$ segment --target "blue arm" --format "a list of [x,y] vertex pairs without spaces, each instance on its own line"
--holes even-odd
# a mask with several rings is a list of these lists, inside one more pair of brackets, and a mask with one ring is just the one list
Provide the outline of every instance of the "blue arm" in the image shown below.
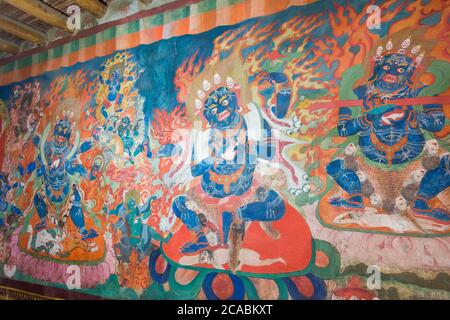
[[194,165],[191,167],[191,172],[194,177],[196,177],[202,175],[204,172],[209,170],[213,164],[212,158],[208,158],[203,160],[198,164]]
[[339,136],[345,137],[354,135],[364,129],[368,125],[367,120],[363,117],[352,118],[351,108],[343,107],[339,111],[338,125],[337,127]]
[[87,176],[87,172],[83,165],[79,164],[73,164],[72,162],[68,165],[67,172],[72,175],[76,173],[78,173],[83,176]]
[[89,141],[85,141],[81,143],[80,148],[81,149],[79,149],[81,153],[83,153],[90,150],[93,146],[94,145],[93,141],[87,140]]
[[45,167],[44,166],[40,166],[38,170],[37,171],[37,176],[40,177],[40,176],[44,175],[45,171]]
[[146,204],[139,210],[142,212],[149,210],[150,210],[150,208],[152,201],[156,200],[158,198],[155,196],[150,196],[147,200]]
[[140,152],[141,153],[144,147],[144,145],[142,144],[138,146],[133,153],[133,156],[137,156]]
[[20,175],[23,176],[24,174],[24,169],[22,165],[20,164],[19,163],[17,170],[18,170]]
[[147,218],[151,212],[151,203],[158,198],[155,196],[150,196],[147,200],[147,202],[143,207],[139,209],[140,211],[140,213],[148,213],[144,215],[144,218]]
[[[36,173],[37,177],[39,177],[45,174],[45,167],[43,164],[43,162],[40,154],[39,154],[37,162],[35,161],[31,163],[27,166],[27,170],[29,174],[30,173],[37,168]],[[28,171],[29,170],[31,171]]]
[[181,153],[181,149],[178,145],[172,144],[165,144],[167,145],[163,145],[158,152],[157,157],[167,157],[176,156],[180,154]]
[[433,132],[437,132],[442,130],[444,126],[445,122],[445,115],[443,111],[443,105],[434,104],[432,105],[423,105],[423,112],[417,112],[417,121],[421,128]]
[[[36,167],[36,162],[34,161],[30,163],[29,163],[27,167],[27,171],[26,169],[27,174],[31,173],[35,170],[37,166]],[[22,169],[23,171],[23,168]]]
[[14,205],[12,205],[11,208],[11,212],[19,216],[23,215],[22,214],[22,211],[17,207]]
[[274,113],[277,118],[284,118],[287,112],[290,105],[291,93],[291,88],[288,77],[283,73],[277,72],[273,72],[268,74],[265,78],[268,82],[274,85],[277,84],[281,84],[281,87],[276,94],[276,106],[272,108],[272,112]]
[[116,215],[121,216],[119,217],[123,217],[126,216],[127,212],[127,211],[126,207],[122,204],[119,204],[117,208]]

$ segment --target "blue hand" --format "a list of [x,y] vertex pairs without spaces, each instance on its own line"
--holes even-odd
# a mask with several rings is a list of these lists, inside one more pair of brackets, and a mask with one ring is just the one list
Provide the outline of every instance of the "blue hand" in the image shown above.
[[279,72],[273,72],[268,74],[263,78],[266,80],[270,83],[272,84],[281,83],[286,83],[288,80],[287,76],[283,73]]
[[89,150],[93,147],[94,143],[93,141],[89,140],[84,142],[83,142],[80,147],[81,154],[82,153],[83,153]]

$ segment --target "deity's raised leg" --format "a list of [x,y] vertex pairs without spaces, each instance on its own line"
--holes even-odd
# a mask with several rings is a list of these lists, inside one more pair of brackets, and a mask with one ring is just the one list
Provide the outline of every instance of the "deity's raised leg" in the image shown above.
[[[268,222],[276,221],[282,218],[285,213],[285,206],[284,201],[279,194],[272,190],[268,190],[264,197],[260,199],[261,201],[252,202],[240,207],[237,211],[237,219],[236,220],[230,212],[223,212],[223,230],[225,241],[227,244],[230,230],[234,228],[234,232],[239,232],[242,238],[244,238],[246,223],[253,221]],[[273,235],[278,233],[274,230],[269,235],[275,238]],[[270,229],[264,228],[264,232]],[[233,227],[229,226],[233,225]]]
[[46,205],[42,195],[40,193],[36,193],[34,197],[34,205],[35,205],[40,222],[35,226],[35,230],[37,231],[42,229],[46,227],[46,225],[47,205]]
[[72,205],[69,212],[72,221],[79,231],[82,237],[82,240],[85,240],[95,238],[99,235],[98,234],[94,229],[87,230],[85,227],[85,222],[83,213],[82,208],[80,205]]
[[260,201],[252,202],[240,207],[237,211],[239,218],[246,222],[253,221],[274,221],[278,220],[282,218],[285,212],[285,207],[284,202],[280,195],[273,190],[269,190],[265,198]]
[[174,213],[186,226],[191,232],[195,233],[196,237],[196,242],[189,242],[185,243],[181,250],[182,253],[191,253],[196,252],[208,246],[207,240],[202,230],[202,224],[200,219],[197,213],[187,208],[186,204],[186,200],[187,200],[185,196],[178,196],[174,201],[172,205],[172,209]]

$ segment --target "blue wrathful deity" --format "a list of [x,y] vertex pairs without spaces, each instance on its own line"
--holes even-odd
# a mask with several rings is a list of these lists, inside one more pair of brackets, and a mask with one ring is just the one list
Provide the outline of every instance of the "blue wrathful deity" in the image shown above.
[[[40,221],[35,227],[36,232],[47,227],[47,220],[48,204],[60,210],[70,197],[69,214],[72,221],[78,230],[82,239],[85,240],[97,237],[99,235],[94,229],[86,230],[80,192],[76,184],[71,184],[70,178],[77,173],[84,176],[88,176],[86,170],[76,159],[77,155],[87,151],[92,148],[92,141],[85,141],[80,144],[79,133],[77,132],[74,145],[70,147],[70,140],[72,132],[72,127],[68,117],[66,116],[55,124],[52,139],[47,141],[46,138],[52,126],[48,125],[43,134],[42,138],[36,136],[34,140],[35,145],[40,147],[40,151],[37,163],[33,162],[28,165],[27,172],[30,173],[36,170],[37,177],[42,177],[42,189],[36,193],[33,200]],[[60,219],[59,224],[63,223],[63,214],[59,211]]]
[[[416,97],[424,87],[417,89],[412,88],[411,78],[423,57],[422,53],[414,60],[412,56],[406,54],[404,48],[394,53],[390,53],[383,56],[378,52],[376,62],[368,84],[358,87],[354,91],[358,98],[363,100],[363,115],[354,117],[350,108],[344,107],[340,108],[337,128],[339,136],[346,137],[359,135],[359,146],[363,154],[369,161],[390,166],[410,163],[418,158],[424,150],[425,140],[424,131],[437,132],[443,129],[445,122],[445,117],[442,105],[436,104],[423,105],[423,111],[416,110],[411,106],[400,106],[389,102],[390,100]],[[443,209],[431,209],[428,204],[431,199],[450,186],[450,159],[447,155],[442,157],[437,167],[427,171],[421,181],[413,205],[413,209],[416,213],[428,215],[442,221],[450,221],[448,213]],[[349,196],[331,199],[330,203],[336,207],[357,208],[363,208],[362,185],[354,169],[346,167],[344,159],[336,159],[327,165],[327,172]],[[418,52],[416,45],[411,51]],[[383,105],[378,105],[378,101],[382,101]]]
[[[191,173],[193,177],[200,177],[200,187],[194,192],[203,195],[209,200],[201,206],[189,196],[178,196],[173,203],[172,208],[174,213],[196,237],[196,242],[186,242],[180,251],[184,253],[191,253],[201,250],[209,245],[206,233],[211,230],[206,230],[205,207],[216,207],[221,209],[223,242],[227,244],[231,228],[245,233],[245,225],[252,221],[257,221],[269,224],[282,218],[285,212],[285,205],[283,199],[276,191],[259,187],[256,192],[251,192],[254,181],[254,172],[258,158],[269,160],[274,157],[275,149],[271,139],[271,130],[266,120],[260,118],[256,121],[261,124],[262,139],[256,143],[249,138],[250,132],[256,124],[251,122],[242,114],[238,99],[230,78],[227,78],[227,85],[217,85],[209,89],[209,83],[206,83],[206,91],[210,93],[205,95],[202,103],[197,102],[202,109],[202,114],[210,129],[205,143],[207,147],[206,155],[199,161],[193,160],[191,167]],[[284,84],[281,92],[277,92],[277,104],[272,111],[278,117],[282,117],[286,114],[290,101],[291,92]],[[265,78],[272,84],[278,83],[287,84],[287,78],[284,74],[274,73]],[[234,209],[232,205],[221,207],[222,203],[242,203]],[[220,75],[215,74],[215,81],[219,83]],[[272,230],[272,235],[276,234],[276,230]],[[239,197],[239,202],[235,197]]]
[[108,119],[108,115],[106,109],[109,109],[113,104],[116,112],[121,112],[120,106],[122,102],[123,98],[123,94],[121,92],[121,85],[124,80],[121,74],[120,68],[116,67],[116,68],[112,70],[111,74],[109,79],[104,79],[99,75],[99,82],[104,83],[108,86],[108,94],[105,101],[103,106],[102,104],[102,114]]

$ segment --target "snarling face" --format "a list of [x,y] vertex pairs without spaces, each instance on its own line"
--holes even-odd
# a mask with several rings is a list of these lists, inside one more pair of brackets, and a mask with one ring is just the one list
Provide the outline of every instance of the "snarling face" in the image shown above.
[[416,68],[413,65],[413,60],[407,56],[395,53],[393,54],[387,55],[375,65],[374,72],[370,80],[375,80],[374,83],[377,88],[383,91],[388,92],[392,92],[397,90],[405,86],[410,80]]
[[208,122],[214,127],[221,129],[231,128],[239,121],[240,117],[239,113],[237,112],[238,106],[236,95],[224,87],[222,87],[212,92],[211,92],[205,103],[203,114]]
[[68,144],[71,134],[72,129],[71,128],[71,124],[69,120],[67,119],[63,119],[58,121],[54,128],[53,135],[53,146],[57,148],[62,150],[65,149]]

